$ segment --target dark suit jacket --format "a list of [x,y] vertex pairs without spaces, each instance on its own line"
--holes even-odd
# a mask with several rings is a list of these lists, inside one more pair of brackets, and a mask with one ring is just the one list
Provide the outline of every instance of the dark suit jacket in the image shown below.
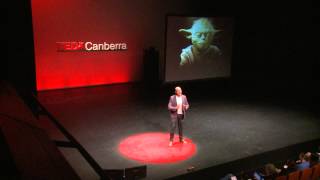
[[[169,98],[168,109],[169,110],[171,119],[176,119],[177,117],[177,106],[176,95],[173,95]],[[187,107],[182,109],[184,115],[186,115],[186,112],[189,107],[189,102],[188,104],[187,97],[185,95],[181,95],[182,97],[182,105],[186,105]]]

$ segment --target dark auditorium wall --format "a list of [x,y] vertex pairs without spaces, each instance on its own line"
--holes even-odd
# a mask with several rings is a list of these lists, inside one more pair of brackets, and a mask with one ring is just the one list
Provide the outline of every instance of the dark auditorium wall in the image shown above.
[[314,61],[312,49],[311,34],[310,30],[312,25],[310,16],[292,13],[283,13],[279,14],[273,15],[240,16],[237,22],[235,53],[233,61],[233,77],[236,84],[240,87],[250,89],[251,87],[254,91],[268,94],[279,93],[283,95],[293,95],[294,97],[303,96],[308,96],[316,92],[312,92],[316,87],[314,79]]
[[2,79],[4,79],[10,82],[17,88],[21,91],[28,92],[36,92],[35,85],[35,78],[34,55],[33,42],[32,23],[30,9],[30,1],[10,1],[8,11],[8,33],[2,37],[6,38],[8,51],[7,52],[7,57],[3,63],[7,71],[2,75]]

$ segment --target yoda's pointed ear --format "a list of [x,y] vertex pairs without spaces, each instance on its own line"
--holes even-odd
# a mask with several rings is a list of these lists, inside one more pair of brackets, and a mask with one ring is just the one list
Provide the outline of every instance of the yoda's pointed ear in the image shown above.
[[214,34],[221,32],[223,30],[216,29],[215,31],[214,29]]
[[190,29],[179,29],[179,33],[180,31],[186,38],[190,39],[192,34]]

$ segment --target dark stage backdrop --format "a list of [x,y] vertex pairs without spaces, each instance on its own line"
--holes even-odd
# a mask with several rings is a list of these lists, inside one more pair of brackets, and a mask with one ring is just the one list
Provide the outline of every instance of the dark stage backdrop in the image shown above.
[[[276,7],[271,3],[269,8],[260,5],[253,8],[242,3],[230,5],[227,1],[214,1],[215,5],[211,7],[209,3],[197,3],[180,0],[147,1],[143,0],[132,1],[122,0],[84,0],[80,1],[72,0],[65,1],[59,0],[31,0],[33,27],[37,90],[75,87],[137,81],[141,80],[143,64],[143,50],[154,46],[159,52],[159,68],[160,78],[164,80],[165,16],[170,15],[187,15],[213,17],[221,17],[225,16],[234,17],[234,31],[232,61],[232,85],[238,89],[248,89],[256,92],[260,91],[270,93],[277,92],[282,89],[286,94],[293,91],[303,95],[309,95],[307,88],[313,84],[310,66],[314,67],[312,53],[305,53],[310,51],[312,36],[310,32],[311,18],[307,15],[295,15],[305,7],[300,3],[296,5],[291,5],[291,11],[287,4],[275,8],[275,12],[271,17],[265,9]],[[32,57],[26,53],[33,49],[33,44],[25,40],[25,33],[29,28],[24,14],[29,14],[28,7],[12,8],[10,21],[13,27],[11,31],[9,52],[8,75],[25,86],[31,84],[29,79],[33,79],[33,71],[28,67],[33,66]],[[107,51],[76,51],[58,52],[61,46],[57,46],[56,42],[65,42],[126,43],[127,50]],[[71,48],[70,44],[66,44],[66,49]],[[220,39],[216,39],[216,43],[221,43]],[[297,22],[301,28],[297,28]]]
[[[75,0],[48,0],[44,1],[40,0],[32,0],[32,11],[34,36],[37,90],[74,87],[135,81],[140,78],[142,63],[142,43],[145,37],[144,32],[137,24],[136,18],[127,13],[124,8],[118,8],[109,1],[97,0],[99,1],[84,0],[80,2]],[[104,43],[105,41],[108,45],[104,46],[104,50],[93,51],[93,44]],[[109,45],[115,43],[119,45]],[[87,41],[92,43],[85,44]]]
[[[123,0],[81,0],[83,1],[70,0],[66,1],[62,0],[32,0],[32,12],[34,41],[37,90],[42,90],[86,86],[106,84],[139,81],[141,80],[143,71],[143,50],[154,46],[160,53],[160,59],[163,59],[163,55],[165,24],[165,17],[167,13],[173,12],[181,14],[188,12],[188,4],[177,1],[140,1],[130,2]],[[86,49],[85,42],[100,43],[108,43],[107,50],[94,51],[88,49],[93,48],[90,43]],[[109,43],[125,43],[126,47],[120,46],[113,46]]]

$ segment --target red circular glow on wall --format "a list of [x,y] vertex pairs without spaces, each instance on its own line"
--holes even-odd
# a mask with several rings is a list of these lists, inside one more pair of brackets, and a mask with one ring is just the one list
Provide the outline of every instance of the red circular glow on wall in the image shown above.
[[145,163],[157,164],[168,163],[173,163],[188,159],[193,156],[196,152],[196,146],[191,139],[185,137],[187,144],[180,143],[177,135],[175,135],[173,146],[171,147],[168,146],[169,142],[169,133],[141,133],[143,134],[132,135],[121,141],[118,147],[120,154],[127,158]]

